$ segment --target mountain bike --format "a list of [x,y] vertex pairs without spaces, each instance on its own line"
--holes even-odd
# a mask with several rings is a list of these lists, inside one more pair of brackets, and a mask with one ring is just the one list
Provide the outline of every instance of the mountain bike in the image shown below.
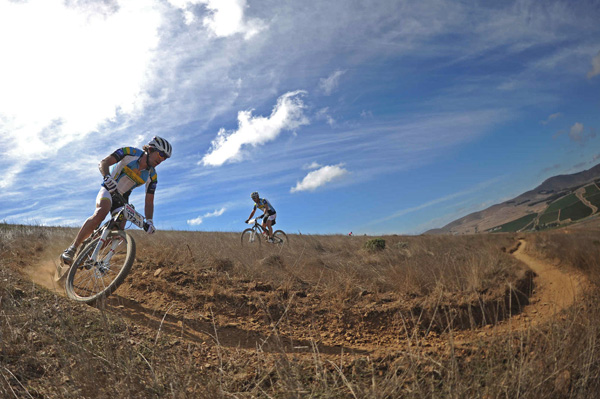
[[136,211],[133,205],[127,203],[121,194],[115,192],[112,197],[124,205],[114,210],[110,219],[105,224],[98,228],[82,243],[81,247],[68,271],[63,273],[57,269],[56,281],[60,281],[66,278],[65,283],[65,289],[68,297],[79,302],[93,304],[107,297],[119,287],[129,273],[134,261],[136,250],[135,241],[123,228],[127,221],[143,229],[147,229],[144,216]]
[[281,230],[277,230],[273,232],[273,242],[271,243],[267,241],[267,232],[259,222],[265,215],[262,215],[254,219],[248,221],[247,223],[253,226],[244,230],[241,235],[241,242],[242,246],[261,246],[261,237],[270,244],[282,247],[289,244],[288,238],[285,232]]

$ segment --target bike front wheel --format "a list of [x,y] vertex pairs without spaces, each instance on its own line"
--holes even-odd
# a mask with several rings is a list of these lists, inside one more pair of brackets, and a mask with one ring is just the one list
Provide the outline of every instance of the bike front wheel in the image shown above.
[[251,228],[247,228],[249,229],[244,230],[241,235],[241,242],[242,246],[255,247],[260,247],[261,245],[261,240],[260,233],[256,232]]
[[273,234],[273,241],[276,245],[285,246],[289,245],[288,237],[287,236],[285,232],[281,230],[276,230]]
[[122,283],[132,267],[136,251],[135,242],[130,235],[122,231],[111,231],[99,252],[96,261],[91,258],[100,238],[95,239],[85,246],[69,270],[65,284],[66,292],[69,298],[83,303],[92,304],[108,296],[118,288]]

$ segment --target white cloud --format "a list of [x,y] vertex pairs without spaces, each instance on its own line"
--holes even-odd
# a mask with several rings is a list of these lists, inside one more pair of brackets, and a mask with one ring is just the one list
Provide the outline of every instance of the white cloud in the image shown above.
[[199,4],[204,4],[209,12],[209,15],[203,18],[203,25],[209,29],[216,37],[228,37],[239,33],[243,35],[245,39],[249,39],[257,34],[266,28],[265,23],[259,19],[245,19],[245,10],[248,6],[246,0],[168,0],[171,5],[184,11],[185,24],[189,25],[195,22],[196,18],[195,14],[191,11],[190,7]]
[[281,96],[269,117],[252,117],[252,111],[239,111],[238,116],[238,131],[228,132],[224,129],[220,130],[216,138],[212,141],[210,152],[205,155],[199,163],[206,165],[219,166],[228,161],[240,161],[243,154],[243,146],[251,145],[255,147],[276,139],[283,130],[292,130],[298,127],[310,123],[303,113],[304,105],[300,97],[305,91],[293,91]]
[[553,120],[563,115],[559,112],[558,112],[550,115],[549,116],[546,120],[540,122],[541,124],[546,125],[552,121]]
[[600,74],[600,51],[592,60],[592,68],[588,73],[586,77],[591,78]]
[[320,168],[321,166],[320,164],[316,162],[311,162],[313,163],[303,166],[303,167],[304,170],[308,170]]
[[337,122],[333,118],[329,113],[329,107],[325,107],[317,112],[316,114],[316,118],[320,120],[324,120],[326,121],[328,125],[332,126]]
[[200,216],[194,219],[187,220],[187,223],[190,225],[198,225],[202,224],[203,220],[204,219]]
[[301,182],[297,182],[295,187],[291,188],[290,192],[308,191],[312,191],[322,186],[347,174],[347,170],[343,168],[343,164],[336,165],[324,166],[321,168],[308,173]]
[[226,210],[226,208],[222,208],[213,212],[210,212],[198,217],[194,219],[187,220],[187,224],[192,225],[198,225],[202,224],[205,218],[217,217],[222,215]]
[[[105,122],[121,116],[134,114],[142,109],[146,98],[143,93],[148,80],[148,68],[158,41],[157,31],[161,21],[160,13],[143,1],[128,1],[113,9],[81,5],[70,7],[60,0],[33,0],[26,2],[0,2],[0,37],[12,39],[0,41],[0,133],[4,161],[10,162],[2,183],[4,187],[12,185],[15,178],[32,159],[38,160],[55,156],[60,148],[85,137]],[[135,20],[135,29],[130,28]]]
[[333,119],[329,113],[329,107],[326,107],[321,109],[315,114],[315,118],[319,120],[324,120],[330,126],[336,125],[335,124],[335,119]]
[[329,95],[338,87],[340,78],[346,71],[338,70],[329,76],[330,77],[320,79],[319,86],[323,92],[327,95]]
[[575,142],[583,144],[588,140],[596,137],[596,131],[593,129],[589,129],[589,133],[587,135],[584,131],[584,126],[582,123],[576,122],[570,129],[568,134],[570,139]]
[[574,141],[578,142],[582,140],[583,136],[583,132],[584,128],[583,124],[579,123],[576,123],[570,128],[569,133],[569,138]]
[[[384,218],[371,221],[367,224],[372,225],[394,219],[429,207],[461,197],[473,194],[489,187],[505,179],[506,175],[500,175],[502,176],[495,177],[489,180],[479,183],[474,186],[462,191],[453,193],[421,204],[416,206],[400,210]],[[476,209],[483,209],[482,204]],[[455,219],[458,217],[454,215],[450,219]]]

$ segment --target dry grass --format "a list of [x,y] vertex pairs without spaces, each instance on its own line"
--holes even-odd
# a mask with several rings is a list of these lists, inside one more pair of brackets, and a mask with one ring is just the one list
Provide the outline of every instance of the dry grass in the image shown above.
[[[315,345],[303,356],[288,350],[284,338],[272,330],[279,349],[266,351],[260,346],[250,351],[220,344],[218,332],[207,342],[185,340],[182,333],[143,327],[106,310],[93,311],[33,285],[13,270],[60,253],[76,233],[71,229],[0,225],[0,398],[226,398],[398,398],[593,398],[600,388],[600,363],[598,359],[600,331],[600,300],[595,289],[585,299],[545,326],[489,338],[473,334],[468,342],[456,343],[456,330],[448,330],[437,340],[417,334],[386,351],[356,356],[325,356]],[[331,305],[329,312],[339,312],[338,306],[361,305],[361,298],[420,298],[436,297],[464,298],[505,284],[518,277],[522,267],[505,252],[516,242],[512,235],[386,237],[386,250],[373,254],[361,249],[366,237],[324,236],[291,236],[292,246],[279,252],[269,248],[247,251],[240,248],[238,234],[162,232],[152,238],[137,233],[138,259],[134,267],[170,270],[214,293],[226,292],[244,281],[285,289],[303,290]],[[572,238],[556,232],[528,236],[537,255],[559,260],[564,267],[576,267],[593,277],[598,274],[598,231],[584,231]],[[288,301],[284,306],[296,306]]]
[[546,259],[562,267],[569,268],[569,267],[577,269],[585,273],[597,282],[600,282],[600,270],[599,266],[600,252],[600,227],[591,226],[586,228],[568,229],[556,230],[533,235],[529,238],[533,245],[531,251],[535,256]]
[[176,265],[186,269],[224,268],[229,274],[270,283],[276,286],[295,284],[300,288],[306,283],[317,292],[331,296],[352,296],[364,290],[380,294],[391,293],[406,293],[420,296],[442,292],[465,294],[503,284],[507,281],[514,280],[522,266],[502,249],[513,246],[516,238],[512,235],[455,237],[445,236],[385,236],[387,249],[373,253],[363,249],[363,245],[370,237],[290,235],[291,245],[280,250],[264,245],[259,249],[241,247],[238,233],[202,233],[162,232],[160,236],[149,238],[136,234],[141,260],[152,259],[160,266]]

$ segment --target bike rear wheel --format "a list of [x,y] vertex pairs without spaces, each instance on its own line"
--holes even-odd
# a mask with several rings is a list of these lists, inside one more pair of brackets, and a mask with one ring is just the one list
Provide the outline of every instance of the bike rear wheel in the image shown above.
[[276,245],[285,246],[289,245],[288,237],[287,236],[285,232],[281,230],[276,230],[273,234],[273,240]]
[[132,267],[136,250],[135,243],[131,236],[123,231],[111,231],[108,236],[106,242],[100,250],[95,264],[91,257],[99,241],[98,237],[85,246],[69,270],[65,284],[66,292],[69,298],[83,303],[92,304],[110,295],[122,283]]
[[256,232],[251,228],[247,228],[249,229],[244,230],[241,235],[241,242],[242,246],[255,247],[260,247],[261,245],[261,235],[257,230]]

